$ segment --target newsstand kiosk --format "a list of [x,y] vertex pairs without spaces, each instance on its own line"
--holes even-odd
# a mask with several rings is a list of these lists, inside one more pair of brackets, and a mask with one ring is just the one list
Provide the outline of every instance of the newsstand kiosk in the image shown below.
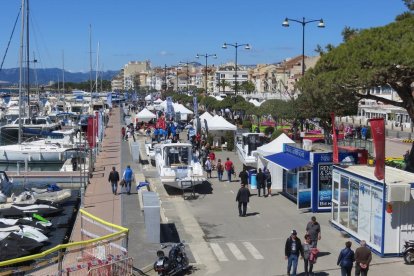
[[[322,151],[315,152],[306,150],[293,145],[284,144],[284,152],[263,157],[267,160],[279,166],[283,169],[280,175],[276,176],[283,178],[282,194],[291,200],[297,203],[297,209],[309,209],[313,212],[328,212],[331,210],[332,194],[332,166],[333,154],[329,151]],[[344,162],[352,163],[357,159],[357,153],[347,152],[340,152],[338,158]]]
[[372,251],[381,256],[395,256],[400,255],[405,241],[414,239],[414,174],[394,168],[386,166],[385,175],[385,181],[378,181],[374,175],[374,167],[362,165],[347,167],[333,166],[332,179],[332,191],[333,195],[331,213],[331,222],[334,227],[348,234],[357,240],[365,240]]

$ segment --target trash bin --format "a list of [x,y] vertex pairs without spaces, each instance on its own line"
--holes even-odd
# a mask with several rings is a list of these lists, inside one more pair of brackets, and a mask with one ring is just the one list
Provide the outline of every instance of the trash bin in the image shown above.
[[257,173],[252,173],[251,175],[251,179],[250,188],[253,189],[257,189]]
[[248,170],[248,184],[251,184],[251,180],[252,174],[257,173],[257,170],[255,169],[250,169],[252,170]]

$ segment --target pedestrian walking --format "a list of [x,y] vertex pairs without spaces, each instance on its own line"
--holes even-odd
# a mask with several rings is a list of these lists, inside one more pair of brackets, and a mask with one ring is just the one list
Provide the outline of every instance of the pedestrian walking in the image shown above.
[[125,140],[126,130],[125,126],[124,128],[123,126],[121,130],[122,140]]
[[132,180],[133,176],[133,172],[129,165],[128,165],[123,174],[123,179],[125,182],[125,186],[127,190],[127,194],[130,195]]
[[320,224],[316,221],[316,217],[314,216],[312,216],[311,221],[307,224],[306,229],[306,233],[309,234],[312,242],[312,246],[316,248],[317,248],[318,239],[319,241],[321,238],[321,229]]
[[117,193],[117,188],[119,180],[120,180],[119,173],[117,172],[115,167],[112,167],[112,171],[110,173],[108,177],[108,181],[110,182],[112,189],[113,194],[116,195]]
[[237,203],[238,201],[238,206],[239,216],[241,217],[245,217],[246,215],[247,205],[249,201],[249,197],[251,196],[249,189],[247,189],[245,184],[241,184],[241,188],[239,189],[236,198]]
[[312,259],[311,258],[312,248],[310,236],[311,235],[307,234],[304,237],[304,241],[302,245],[303,249],[303,254],[304,266],[305,276],[307,276],[312,275],[313,265],[314,263]]
[[256,177],[257,181],[258,197],[262,196],[261,195],[261,189],[263,189],[263,196],[265,196],[266,192],[265,180],[265,176],[260,167]]
[[212,166],[211,162],[210,157],[207,157],[207,161],[206,159],[204,166],[205,166],[205,169],[207,173],[207,178],[211,178]]
[[[296,230],[292,230],[291,232],[291,236],[286,240],[285,247],[285,260],[288,260],[287,270],[287,274],[289,275],[296,276],[299,254],[303,257],[303,250],[302,245],[300,240],[297,236],[297,234]],[[292,269],[292,274],[291,272]]]
[[227,159],[227,160],[224,165],[225,169],[227,173],[228,178],[228,182],[231,182],[231,176],[234,172],[234,167],[233,163],[229,158],[228,156]]
[[265,171],[265,179],[267,191],[267,197],[270,196],[271,198],[272,194],[271,190],[272,182],[271,175],[269,169],[266,168]]
[[365,240],[361,240],[360,245],[355,251],[355,274],[356,276],[363,275],[361,276],[366,276],[368,275],[369,265],[372,259],[372,254],[370,250],[366,245],[366,241]]
[[223,174],[224,168],[223,163],[222,165],[221,159],[218,159],[217,166],[216,165],[217,170],[217,174],[219,182],[220,181],[222,181]]
[[243,168],[239,174],[239,177],[242,185],[243,184],[248,185],[248,174],[244,165]]
[[341,268],[341,276],[351,276],[352,269],[355,258],[354,252],[351,248],[352,244],[352,242],[348,241],[345,244],[345,248],[341,250],[341,251],[338,257],[337,263]]

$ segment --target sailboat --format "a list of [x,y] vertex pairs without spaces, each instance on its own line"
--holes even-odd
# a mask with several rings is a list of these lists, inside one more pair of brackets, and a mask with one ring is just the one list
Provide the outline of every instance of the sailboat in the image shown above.
[[[25,109],[23,105],[23,87],[22,83],[23,75],[23,61],[24,53],[23,55],[25,27],[27,23],[26,36],[26,55],[27,64],[26,69],[28,75],[29,69],[29,39],[28,24],[29,20],[28,16],[29,12],[29,0],[22,0],[22,6],[20,46],[19,61],[20,74],[19,75],[19,115],[17,131],[18,129],[18,144],[12,145],[0,146],[0,162],[5,163],[25,162],[32,163],[60,163],[64,161],[64,153],[67,149],[58,144],[49,144],[22,142],[22,134],[25,120],[24,120],[23,115]],[[27,91],[29,92],[30,88],[29,81],[27,84]],[[30,109],[29,111],[28,117],[31,118]],[[29,105],[29,97],[27,97],[28,103]]]

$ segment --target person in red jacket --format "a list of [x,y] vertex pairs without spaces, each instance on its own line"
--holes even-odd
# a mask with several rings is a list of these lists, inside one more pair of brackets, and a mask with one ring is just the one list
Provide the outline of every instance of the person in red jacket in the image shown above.
[[232,161],[227,157],[227,160],[224,165],[226,171],[228,176],[228,182],[231,182],[231,176],[234,172],[234,166]]
[[121,132],[122,136],[122,140],[125,140],[126,131],[125,127],[122,127]]

